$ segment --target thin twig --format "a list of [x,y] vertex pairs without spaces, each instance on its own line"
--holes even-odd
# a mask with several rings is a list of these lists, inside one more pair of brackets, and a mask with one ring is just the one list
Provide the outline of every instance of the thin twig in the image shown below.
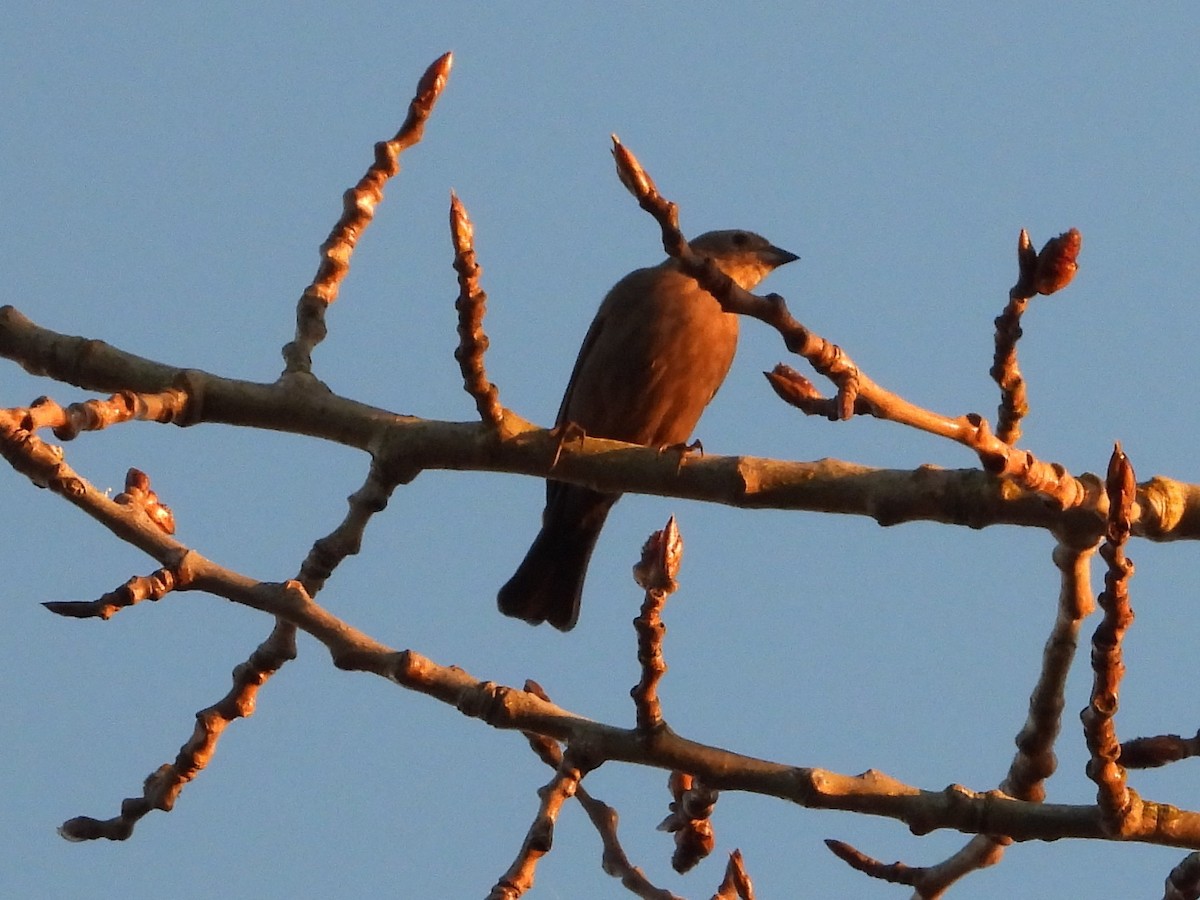
[[458,312],[458,326],[459,344],[454,353],[462,374],[465,389],[473,398],[482,421],[495,431],[500,433],[504,420],[504,410],[499,402],[496,385],[488,381],[483,357],[490,342],[483,330],[483,320],[486,309],[487,296],[480,285],[481,267],[477,264],[473,241],[473,226],[465,208],[457,196],[451,192],[450,222],[452,238],[455,249],[454,268],[458,275],[459,295],[454,306]]
[[279,623],[268,639],[257,648],[247,661],[233,670],[233,686],[223,699],[196,714],[196,724],[191,738],[181,749],[174,762],[162,766],[145,779],[142,797],[125,799],[118,816],[105,821],[83,816],[67,820],[59,828],[60,835],[71,841],[100,839],[125,840],[131,835],[137,822],[153,809],[170,811],[183,787],[208,765],[224,730],[235,719],[247,717],[253,713],[259,688],[285,662],[295,657],[295,628],[285,623]]
[[316,596],[332,573],[348,556],[355,555],[360,551],[366,528],[372,517],[384,510],[397,483],[396,477],[384,471],[379,463],[373,460],[363,485],[347,498],[348,508],[346,516],[329,534],[315,541],[301,566],[297,577],[310,596]]
[[178,567],[162,567],[149,575],[133,576],[123,585],[91,601],[45,601],[42,605],[51,612],[69,618],[98,618],[107,620],[122,610],[146,600],[157,601],[172,592],[186,586],[186,574]]
[[664,529],[653,533],[644,544],[640,561],[633,569],[635,580],[646,592],[639,616],[633,620],[638,640],[637,658],[641,666],[641,679],[630,692],[635,704],[637,725],[639,731],[650,732],[663,725],[661,704],[657,695],[657,685],[667,670],[661,649],[666,628],[661,619],[663,607],[677,586],[675,579],[682,557],[683,543],[675,520],[672,515]]
[[1078,268],[1076,260],[1081,247],[1081,235],[1077,229],[1071,229],[1048,241],[1040,253],[1034,253],[1028,233],[1023,228],[1019,236],[1017,252],[1019,273],[1017,281],[1010,290],[1007,307],[995,321],[995,350],[991,375],[1001,389],[996,432],[998,438],[1011,446],[1019,440],[1022,420],[1029,411],[1025,381],[1017,361],[1017,343],[1023,334],[1020,323],[1031,298],[1037,294],[1050,294],[1062,289],[1072,280]]
[[358,183],[344,194],[342,215],[320,248],[321,261],[314,279],[303,292],[297,306],[295,339],[282,348],[286,365],[283,375],[311,374],[311,352],[326,336],[325,311],[334,302],[349,268],[350,258],[359,239],[374,217],[375,207],[383,200],[383,185],[399,171],[399,154],[422,139],[425,124],[447,81],[452,64],[452,53],[446,53],[433,62],[422,76],[404,122],[392,140],[378,142],[375,146],[375,160]]
[[853,868],[879,880],[912,886],[922,871],[900,862],[888,864],[869,856],[846,842],[827,838],[824,842],[829,850]]
[[1097,599],[1104,614],[1093,635],[1091,657],[1094,675],[1090,701],[1081,714],[1086,742],[1091,755],[1086,773],[1097,784],[1097,801],[1105,829],[1110,835],[1121,836],[1137,826],[1141,805],[1138,795],[1127,786],[1125,767],[1119,762],[1120,748],[1115,727],[1120,682],[1124,674],[1122,642],[1124,634],[1134,619],[1127,586],[1135,568],[1124,552],[1131,530],[1131,518],[1136,489],[1133,467],[1117,443],[1110,460],[1106,484],[1109,503],[1106,538],[1099,552],[1107,564],[1104,589]]
[[[1040,803],[1045,797],[1044,783],[1053,773],[1058,765],[1052,748],[1060,732],[1067,676],[1076,654],[1082,621],[1095,607],[1090,585],[1089,563],[1096,546],[1075,547],[1061,542],[1053,553],[1054,562],[1061,574],[1056,618],[1044,648],[1040,676],[1030,696],[1028,718],[1016,738],[1018,750],[999,789],[1010,797]],[[941,862],[914,870],[915,899],[930,900],[941,897],[951,885],[972,872],[998,863],[1012,840],[1006,836],[980,834],[975,836],[956,852]]]
[[1016,443],[1020,435],[1020,422],[1029,410],[1024,380],[1018,364],[1016,346],[1022,335],[1020,323],[1030,298],[1036,293],[1033,283],[1035,278],[1037,258],[1026,230],[1022,229],[1019,236],[1017,254],[1019,272],[1017,281],[1010,290],[1008,303],[1005,309],[995,321],[995,348],[991,375],[1001,389],[1001,400],[998,411],[997,438],[1011,445]]
[[516,859],[487,895],[487,900],[512,900],[525,894],[533,885],[537,862],[551,849],[555,824],[564,803],[575,794],[586,769],[577,764],[573,755],[569,751],[563,755],[559,767],[551,781],[538,791],[540,806],[528,830]]
[[188,418],[187,402],[188,392],[177,388],[170,388],[161,392],[143,393],[122,390],[105,399],[94,399],[70,404],[64,408],[47,396],[37,398],[27,410],[21,426],[30,432],[49,427],[58,440],[72,440],[82,432],[101,430],[113,425],[133,420],[183,424]]
[[1177,734],[1168,734],[1137,738],[1122,742],[1119,757],[1121,764],[1128,769],[1138,769],[1158,767],[1200,755],[1200,731],[1192,737],[1185,738]]
[[[607,875],[619,879],[624,887],[642,900],[681,900],[677,896],[652,884],[641,870],[630,861],[620,842],[617,831],[619,816],[615,809],[596,798],[581,783],[576,787],[575,798],[583,808],[599,834],[603,849],[601,863],[602,869]],[[561,766],[563,754],[559,742],[527,730],[525,735],[535,753],[550,767],[557,770]],[[527,679],[524,686],[525,691],[547,702],[551,700],[539,683]]]

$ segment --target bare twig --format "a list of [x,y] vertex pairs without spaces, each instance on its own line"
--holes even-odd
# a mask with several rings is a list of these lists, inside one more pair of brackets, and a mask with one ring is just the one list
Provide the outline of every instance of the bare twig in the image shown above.
[[1009,445],[1016,444],[1021,432],[1020,423],[1028,411],[1027,391],[1017,360],[1016,345],[1022,335],[1020,323],[1030,299],[1038,293],[1049,294],[1060,290],[1070,282],[1078,268],[1076,260],[1081,247],[1081,235],[1077,229],[1071,229],[1048,241],[1040,253],[1034,253],[1028,234],[1023,228],[1019,236],[1017,253],[1019,270],[1017,283],[1010,289],[1007,307],[995,321],[995,352],[991,375],[1001,389],[1001,402],[998,410],[997,437]]
[[[675,895],[652,884],[641,869],[632,864],[620,843],[617,832],[619,817],[616,810],[591,795],[581,782],[576,788],[575,797],[587,814],[600,836],[603,849],[601,864],[603,871],[610,876],[619,879],[624,887],[642,900],[680,900]],[[562,750],[556,741],[534,732],[526,731],[525,735],[535,753],[550,767],[557,770],[562,764]],[[537,682],[527,679],[523,689],[542,700],[550,703],[549,697]]]
[[640,868],[632,864],[619,842],[617,832],[618,814],[613,808],[591,796],[580,786],[576,793],[576,798],[581,804],[600,836],[603,845],[602,868],[605,873],[620,880],[625,889],[643,900],[681,900],[676,895],[651,883]]
[[1054,563],[1060,571],[1060,588],[1056,618],[1044,648],[1040,676],[1030,696],[1028,719],[1016,738],[1018,751],[1007,776],[999,787],[1008,795],[1027,800],[1040,801],[1045,797],[1044,782],[1057,769],[1053,748],[1061,728],[1061,718],[1065,703],[1066,681],[1077,650],[1079,633],[1083,620],[1094,611],[1095,605],[1091,593],[1089,563],[1095,551],[1094,545],[1080,548],[1059,543],[1053,554]]
[[673,515],[663,530],[654,532],[644,544],[640,561],[634,568],[634,578],[646,592],[640,614],[633,622],[638,638],[638,658],[642,674],[639,682],[630,692],[635,704],[638,730],[649,732],[663,725],[661,704],[657,695],[657,685],[667,670],[662,653],[662,644],[666,629],[661,619],[661,613],[669,596],[677,587],[675,579],[681,560],[683,543]]
[[374,217],[375,207],[382,201],[384,184],[399,171],[399,154],[421,140],[427,120],[446,83],[452,64],[452,54],[446,53],[431,64],[421,78],[404,122],[393,139],[375,144],[375,160],[358,183],[344,194],[342,215],[320,248],[321,261],[314,279],[302,294],[297,306],[295,339],[283,348],[285,363],[284,376],[311,373],[311,353],[326,335],[325,310],[336,300],[341,283],[348,271],[350,258],[359,239]]
[[[1040,676],[1030,696],[1028,719],[1016,738],[1018,750],[999,789],[1010,797],[1035,802],[1043,801],[1045,794],[1044,783],[1057,768],[1053,747],[1061,728],[1066,680],[1076,652],[1081,621],[1094,610],[1088,564],[1095,551],[1094,545],[1075,547],[1062,542],[1055,548],[1053,559],[1061,574],[1060,588],[1056,619],[1044,648]],[[975,836],[954,854],[937,864],[913,870],[914,897],[930,900],[941,897],[952,884],[972,872],[998,863],[1012,840],[1006,836],[980,834]]]
[[[287,661],[296,657],[296,625],[278,617],[271,635],[234,671],[234,685],[224,698],[197,714],[194,732],[173,763],[162,766],[146,780],[142,797],[125,800],[119,816],[105,821],[81,816],[64,823],[59,832],[71,841],[104,838],[122,840],[130,836],[138,820],[153,809],[170,810],[183,787],[210,763],[223,730],[235,719],[252,715],[258,690]],[[367,519],[385,506],[390,486],[383,483],[374,466],[365,486],[351,498],[349,514],[333,534],[317,542],[302,567],[301,580],[309,595],[315,594],[336,565],[348,555],[357,551]],[[73,616],[95,615],[105,619],[122,607],[146,598],[158,599],[168,591],[196,587],[197,575],[192,565],[198,555],[184,551],[177,554],[178,562],[147,578],[134,578],[118,591],[91,603],[45,603],[52,612]],[[112,500],[113,506],[153,509],[160,505],[143,473],[130,469],[125,493]],[[79,479],[74,482],[75,491],[86,496],[91,487]],[[170,534],[151,518],[152,526]]]
[[586,770],[576,763],[573,755],[569,751],[562,756],[562,760],[552,780],[538,791],[540,806],[523,842],[517,858],[488,894],[488,900],[514,900],[527,892],[533,885],[537,862],[551,849],[555,824],[564,803],[574,795]]
[[106,620],[122,610],[145,600],[157,601],[171,592],[186,586],[186,571],[176,567],[164,567],[147,576],[133,576],[125,584],[93,601],[46,601],[42,605],[55,614],[71,618],[98,618]]
[[1131,532],[1131,521],[1136,485],[1133,468],[1118,444],[1111,455],[1106,483],[1109,505],[1106,538],[1099,551],[1108,566],[1105,576],[1105,587],[1097,600],[1104,614],[1092,638],[1093,685],[1090,702],[1081,714],[1086,742],[1091,756],[1087,768],[1088,775],[1097,785],[1097,801],[1106,833],[1122,837],[1136,822],[1142,810],[1140,798],[1126,785],[1126,770],[1119,760],[1120,751],[1114,721],[1118,706],[1119,685],[1124,673],[1122,642],[1124,634],[1133,620],[1127,584],[1135,568],[1125,553],[1125,545]]
[[316,595],[339,564],[348,557],[359,552],[367,525],[373,516],[385,509],[397,481],[395,474],[385,472],[379,463],[373,461],[363,485],[349,497],[347,514],[331,533],[315,541],[300,569],[298,579],[311,597]]
[[137,822],[154,808],[170,812],[182,788],[207,766],[225,729],[233,720],[253,714],[258,689],[284,662],[295,657],[294,627],[282,622],[246,662],[234,669],[232,687],[223,699],[196,714],[196,725],[191,739],[184,745],[173,763],[165,764],[146,778],[141,797],[127,799],[122,803],[120,815],[105,821],[82,816],[68,820],[60,826],[59,833],[68,840],[79,841],[98,839],[125,840],[131,835]]
[[1020,422],[1029,410],[1025,383],[1018,364],[1016,346],[1022,335],[1020,323],[1029,300],[1037,291],[1033,286],[1036,270],[1037,256],[1033,249],[1028,233],[1022,228],[1019,237],[1017,252],[1019,269],[1018,280],[1009,293],[1009,299],[1005,309],[995,321],[995,350],[991,375],[1001,389],[1001,400],[998,411],[997,438],[1009,444],[1015,444],[1020,436]]
[[1119,758],[1121,765],[1128,769],[1154,768],[1200,755],[1200,732],[1190,738],[1184,738],[1177,734],[1166,734],[1132,739],[1121,744]]
[[832,839],[826,839],[825,843],[829,850],[853,868],[879,880],[912,886],[922,870],[908,866],[901,862],[887,864],[863,853],[848,843]]
[[486,306],[487,296],[480,286],[481,267],[477,264],[473,241],[473,226],[465,208],[457,196],[452,193],[450,212],[451,233],[455,249],[454,269],[458,273],[459,295],[454,307],[458,312],[458,326],[459,344],[454,353],[463,376],[465,390],[471,395],[483,422],[498,433],[501,429],[504,421],[504,410],[498,401],[498,391],[495,385],[487,380],[484,357],[489,341],[482,327]]
[[142,393],[131,391],[121,391],[104,400],[96,399],[71,404],[64,408],[52,399],[44,396],[37,399],[28,408],[22,427],[30,432],[49,427],[59,440],[73,440],[80,432],[101,430],[115,424],[133,420],[167,423],[183,423],[188,419],[186,391],[171,388],[160,392]]

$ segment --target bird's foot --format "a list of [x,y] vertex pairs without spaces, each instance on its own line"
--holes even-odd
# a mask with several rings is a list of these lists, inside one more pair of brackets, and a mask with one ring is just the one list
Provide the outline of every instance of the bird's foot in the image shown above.
[[586,431],[576,423],[569,421],[554,425],[550,432],[556,439],[554,454],[550,466],[551,470],[556,467],[565,445],[572,442],[577,442],[581,444],[586,437]]
[[678,454],[677,467],[677,475],[682,468],[687,457],[695,453],[702,457],[704,452],[704,449],[701,441],[698,439],[689,444],[681,442],[675,444],[661,445],[657,448],[660,455],[667,453],[673,453]]

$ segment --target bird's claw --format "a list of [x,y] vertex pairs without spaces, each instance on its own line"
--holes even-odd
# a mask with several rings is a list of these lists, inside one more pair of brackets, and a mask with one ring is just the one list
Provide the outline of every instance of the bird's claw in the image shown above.
[[586,431],[576,423],[568,421],[556,425],[550,432],[556,439],[554,452],[550,467],[552,471],[557,465],[563,449],[566,444],[573,441],[583,442],[586,437]]
[[697,453],[702,457],[704,453],[703,443],[698,439],[689,444],[681,442],[674,444],[661,445],[657,448],[660,455],[670,452],[678,454],[677,468],[676,473],[678,474],[682,470],[685,459],[693,453]]

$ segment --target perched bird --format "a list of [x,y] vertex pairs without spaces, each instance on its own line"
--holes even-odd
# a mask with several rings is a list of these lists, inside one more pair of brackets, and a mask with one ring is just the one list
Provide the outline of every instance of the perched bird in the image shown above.
[[[677,260],[669,258],[657,266],[635,270],[617,282],[604,299],[584,339],[557,415],[557,426],[573,424],[590,436],[660,447],[684,443],[728,373],[737,345],[738,316],[724,312],[715,298],[682,272]],[[577,623],[587,566],[609,510],[621,495],[548,480],[541,529],[515,574],[498,592],[500,612],[536,624],[546,621],[563,632]],[[753,289],[769,272],[799,258],[749,231],[725,230],[705,233],[689,243],[696,253],[709,258],[745,290]]]

